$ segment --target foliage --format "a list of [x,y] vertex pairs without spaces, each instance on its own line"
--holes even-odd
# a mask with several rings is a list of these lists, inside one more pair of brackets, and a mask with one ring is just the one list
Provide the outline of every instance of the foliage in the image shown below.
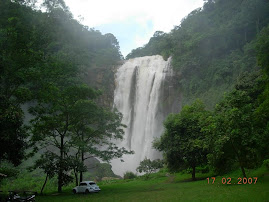
[[137,175],[130,171],[126,171],[128,172],[124,173],[124,179],[133,179],[137,177]]
[[181,168],[192,168],[192,179],[195,180],[195,168],[200,165],[205,164],[207,161],[206,156],[207,152],[205,148],[205,136],[202,132],[202,124],[203,119],[207,116],[207,112],[204,107],[203,103],[199,100],[198,100],[189,106],[185,106],[179,114],[173,114],[169,115],[164,124],[165,128],[165,132],[160,139],[155,140],[153,146],[160,151],[163,151],[165,160],[167,161],[168,167],[171,171],[177,171]]
[[[262,132],[263,136],[268,137],[262,140],[267,143],[269,140],[269,58],[268,54],[269,50],[269,34],[268,36],[269,30],[269,26],[266,26],[260,33],[258,37],[256,46],[257,50],[257,54],[258,64],[262,67],[264,83],[263,87],[263,91],[259,98],[259,106],[256,110],[257,120],[259,120],[259,127],[264,129]],[[269,156],[269,153],[266,153],[264,157],[265,159],[267,158],[268,160]],[[268,145],[267,147],[263,147],[267,152],[269,148],[269,146]]]
[[136,170],[140,173],[144,172],[148,175],[154,172],[156,172],[156,170],[162,168],[163,166],[163,161],[159,159],[153,160],[152,161],[149,159],[145,158],[143,161],[142,160]]
[[[6,9],[10,4],[10,2],[6,0],[2,0],[0,6],[0,10],[4,12],[0,12],[0,22],[1,26],[0,33],[0,72],[1,70],[0,79],[0,120],[0,161],[4,159],[11,161],[16,166],[20,164],[24,156],[24,150],[26,149],[27,145],[25,140],[27,136],[26,128],[23,124],[24,115],[20,105],[31,99],[31,93],[27,84],[27,80],[31,79],[30,70],[37,54],[32,52],[32,48],[30,44],[30,39],[26,37],[29,33],[27,24],[17,15],[21,15],[17,6],[11,7],[7,10]],[[25,19],[30,18],[29,13],[23,17]],[[26,34],[23,36],[19,35],[22,32]]]
[[266,167],[269,171],[269,159],[267,159],[263,161],[263,165],[266,166]]
[[16,166],[20,164],[24,157],[24,151],[27,146],[25,139],[27,136],[27,128],[23,124],[23,120],[24,116],[22,111],[15,101],[13,102],[5,98],[0,96],[1,97],[0,106],[0,143],[0,162],[5,159],[11,162]]
[[207,125],[203,129],[207,134],[208,149],[211,151],[208,157],[210,164],[213,165],[218,173],[230,171],[235,164],[241,168],[243,174],[246,178],[245,168],[252,168],[260,164],[266,146],[263,142],[265,137],[263,133],[263,129],[259,127],[255,121],[255,110],[258,106],[257,99],[262,90],[260,86],[262,81],[259,71],[251,74],[244,74],[238,82],[233,91],[226,95],[224,99],[218,104],[217,104],[213,115],[207,119]]
[[[17,177],[19,174],[19,170],[11,163],[5,160],[6,161],[1,161],[0,164],[0,173],[6,175],[6,177],[11,178]],[[0,180],[2,180],[2,175],[1,178]]]
[[63,178],[63,182],[62,180],[63,185],[66,185],[73,181],[73,177],[68,174],[68,172],[71,168],[75,170],[84,171],[86,170],[85,166],[82,163],[71,157],[65,159],[61,161],[59,157],[55,154],[52,152],[48,151],[41,155],[41,156],[37,161],[36,159],[34,166],[28,168],[31,172],[35,169],[42,169],[46,175],[46,177],[43,185],[40,192],[42,194],[45,187],[48,179],[52,179],[59,171],[60,163],[63,164],[64,169]]
[[154,37],[151,37],[148,43],[143,47],[132,50],[126,57],[126,59],[134,58],[135,57],[139,57],[147,55],[149,56],[159,54],[163,55],[166,60],[170,55],[172,51],[168,50],[172,48],[171,40],[167,34],[161,31],[156,31],[153,36]]
[[267,26],[260,32],[257,41],[257,57],[259,65],[263,68],[267,75],[269,75],[269,57],[267,53],[269,52],[269,36],[268,38],[269,30],[269,26]]
[[[259,34],[263,27],[267,26],[269,22],[269,2],[262,0],[216,0],[212,1],[205,1],[203,8],[199,8],[193,11],[181,21],[180,25],[176,26],[170,33],[156,32],[145,46],[134,50],[127,56],[127,59],[131,58],[157,54],[161,55],[165,58],[172,56],[172,65],[178,76],[177,80],[183,94],[183,105],[192,103],[195,99],[199,98],[203,100],[207,107],[213,109],[215,104],[221,100],[224,92],[229,91],[235,83],[237,76],[246,71],[252,71],[256,69],[256,58],[255,43],[256,35]],[[259,50],[265,57],[268,51],[266,48],[265,38],[269,34],[264,29],[263,34],[264,38],[260,40],[263,47]]]
[[[132,151],[128,151],[124,148],[119,148],[116,144],[111,141],[111,139],[118,140],[122,140],[124,132],[122,128],[126,125],[121,124],[122,116],[119,112],[115,111],[111,111],[107,109],[97,106],[94,102],[82,101],[76,104],[77,105],[73,111],[73,115],[77,121],[74,121],[70,127],[70,132],[72,133],[71,142],[72,146],[76,151],[76,158],[83,162],[88,159],[94,157],[99,158],[107,162],[114,158],[121,158],[123,154],[132,154]],[[80,172],[80,181],[84,180],[83,179],[82,172]],[[101,174],[101,169],[99,175]]]
[[[30,111],[35,117],[31,122],[33,127],[31,140],[35,147],[34,151],[41,149],[45,149],[54,154],[57,163],[56,165],[59,183],[58,188],[59,192],[64,184],[64,177],[67,177],[66,172],[73,169],[77,178],[77,172],[80,172],[80,181],[83,181],[82,174],[84,170],[74,166],[84,162],[87,158],[98,157],[106,161],[116,158],[120,158],[124,154],[131,153],[123,148],[118,148],[115,144],[111,142],[111,139],[123,139],[123,133],[121,119],[121,114],[107,111],[97,105],[93,100],[99,93],[85,85],[74,85],[74,82],[70,83],[64,82],[64,85],[55,83],[44,84],[45,86],[40,89],[40,93],[35,106],[31,107]],[[74,157],[72,161],[69,160],[72,155]]]

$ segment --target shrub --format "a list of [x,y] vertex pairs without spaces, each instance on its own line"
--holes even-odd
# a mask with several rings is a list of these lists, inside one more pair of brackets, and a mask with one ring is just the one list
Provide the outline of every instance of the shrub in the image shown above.
[[263,165],[265,165],[265,166],[269,171],[269,159],[267,159],[263,161]]
[[1,173],[7,176],[8,177],[15,177],[19,174],[19,170],[11,163],[7,161],[2,161],[0,164],[0,173]]
[[147,175],[150,174],[163,167],[163,161],[159,159],[151,161],[151,160],[146,158],[142,161],[141,161],[139,166],[136,170],[140,173],[145,172]]
[[137,177],[137,175],[130,171],[127,171],[124,175],[124,179],[133,179]]

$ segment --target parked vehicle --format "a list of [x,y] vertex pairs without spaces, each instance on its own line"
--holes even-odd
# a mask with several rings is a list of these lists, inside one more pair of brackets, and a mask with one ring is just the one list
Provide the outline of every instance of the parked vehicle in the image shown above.
[[72,190],[74,194],[79,193],[85,193],[98,192],[101,190],[97,184],[93,181],[82,181],[79,186],[76,187]]
[[[17,192],[13,191],[9,191],[9,195],[6,201],[8,202],[12,201],[25,202],[34,202],[35,200],[35,194],[32,194],[36,192],[24,191],[23,194],[24,195],[26,196],[20,196]],[[31,193],[29,194],[27,196],[27,193]]]

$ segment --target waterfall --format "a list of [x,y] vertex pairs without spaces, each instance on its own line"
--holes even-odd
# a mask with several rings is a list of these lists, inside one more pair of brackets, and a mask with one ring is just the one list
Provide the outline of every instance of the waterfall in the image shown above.
[[148,56],[127,60],[123,65],[118,68],[115,79],[116,83],[116,88],[114,92],[114,105],[123,115],[122,123],[126,125],[125,134],[125,139],[117,145],[132,150],[136,153],[132,155],[125,155],[123,158],[124,162],[117,160],[112,160],[112,169],[114,173],[122,176],[127,170],[136,173],[136,169],[141,161],[146,157],[152,159],[162,158],[162,155],[157,151],[152,148],[152,143],[154,139],[162,134],[163,130],[163,122],[166,116],[171,110],[169,104],[169,91],[171,86],[164,83],[171,78],[173,73],[170,65],[171,57],[166,62],[161,56],[157,55],[155,56]]

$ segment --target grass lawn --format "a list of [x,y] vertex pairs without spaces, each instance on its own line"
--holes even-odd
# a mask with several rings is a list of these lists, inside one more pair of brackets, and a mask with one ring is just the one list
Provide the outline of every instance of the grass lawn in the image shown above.
[[[44,196],[37,196],[36,201],[74,201],[78,202],[91,201],[163,201],[269,201],[269,175],[267,174],[262,177],[258,177],[258,180],[256,184],[244,184],[238,185],[237,182],[238,182],[237,178],[241,177],[239,173],[233,173],[233,174],[221,177],[216,177],[214,184],[208,184],[207,176],[200,174],[196,175],[202,179],[193,182],[188,180],[191,176],[188,174],[177,174],[173,177],[166,177],[164,173],[159,173],[152,175],[150,179],[146,180],[143,178],[138,178],[134,180],[120,180],[114,183],[106,184],[98,183],[98,184],[102,190],[100,193],[94,193],[86,195],[84,194],[77,194],[75,195],[71,193],[72,189],[64,190],[62,194],[51,193]],[[231,184],[232,185],[222,184],[222,178],[232,177]],[[251,178],[251,175],[247,176]]]

